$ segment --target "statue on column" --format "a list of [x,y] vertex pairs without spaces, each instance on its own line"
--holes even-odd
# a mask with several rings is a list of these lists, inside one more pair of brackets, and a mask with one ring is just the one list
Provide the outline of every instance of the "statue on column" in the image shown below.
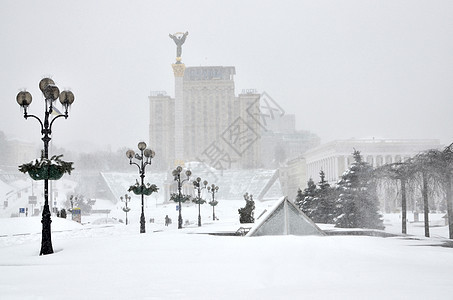
[[176,57],[177,63],[181,63],[182,47],[188,34],[187,30],[185,33],[179,32],[175,33],[174,35],[170,34],[169,35],[169,36],[175,43],[177,47],[177,52]]

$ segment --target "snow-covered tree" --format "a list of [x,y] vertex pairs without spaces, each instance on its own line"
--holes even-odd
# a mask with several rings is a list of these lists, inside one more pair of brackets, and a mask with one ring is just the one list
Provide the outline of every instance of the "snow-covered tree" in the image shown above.
[[337,215],[335,222],[335,227],[350,228],[363,228],[384,229],[383,222],[378,211],[378,200],[376,190],[376,185],[373,174],[373,167],[367,163],[363,161],[359,151],[354,149],[353,155],[354,161],[347,171],[345,171],[341,179],[338,183],[338,187],[339,196],[336,203]]
[[295,204],[298,205],[301,210],[310,218],[312,218],[313,213],[314,209],[314,200],[316,196],[316,185],[313,180],[314,179],[310,178],[307,183],[307,188],[305,188],[303,192],[299,189],[296,197]]
[[397,162],[383,165],[376,169],[375,170],[375,179],[387,179],[399,181],[400,185],[401,201],[402,225],[402,233],[405,234],[407,233],[407,185],[410,180],[414,177],[414,168],[413,164],[410,160],[403,162]]
[[[452,192],[451,181],[453,170],[453,159],[452,144],[443,151],[435,149],[428,150],[418,154],[412,159],[412,164],[414,165],[414,169],[420,174],[421,180],[421,189],[423,201],[423,205],[425,229],[425,236],[430,237],[429,228],[429,210],[433,208],[428,201],[429,193],[440,192],[445,194],[446,204],[450,206],[450,208],[448,208],[449,224],[453,223],[452,217],[453,209],[451,205]],[[453,238],[453,232],[450,228],[450,238]]]
[[318,184],[319,189],[315,190],[315,196],[312,207],[313,207],[312,215],[311,217],[314,222],[321,223],[333,223],[335,214],[335,191],[325,179],[325,174],[321,169],[320,174],[320,181]]

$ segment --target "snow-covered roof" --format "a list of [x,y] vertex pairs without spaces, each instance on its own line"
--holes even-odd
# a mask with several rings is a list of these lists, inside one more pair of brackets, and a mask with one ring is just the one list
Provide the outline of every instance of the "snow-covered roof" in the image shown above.
[[[279,177],[278,170],[255,169],[251,170],[218,170],[205,166],[201,163],[189,163],[185,165],[192,171],[189,183],[198,177],[208,181],[209,185],[214,184],[220,187],[216,196],[219,200],[240,200],[247,191],[250,194],[254,195],[255,199],[261,201],[276,200],[283,196]],[[125,194],[130,186],[134,184],[139,177],[137,173],[101,173],[101,174],[107,185],[116,199]],[[155,196],[164,201],[169,201],[161,198],[164,197],[164,187],[174,181],[170,173],[160,173],[150,173],[146,174],[145,183],[156,184],[160,192]]]
[[287,197],[283,197],[278,201],[276,202],[274,206],[270,208],[266,215],[261,216],[259,221],[255,223],[251,230],[248,232],[247,236],[281,235],[325,235],[321,229],[297,207],[293,203],[289,201]]

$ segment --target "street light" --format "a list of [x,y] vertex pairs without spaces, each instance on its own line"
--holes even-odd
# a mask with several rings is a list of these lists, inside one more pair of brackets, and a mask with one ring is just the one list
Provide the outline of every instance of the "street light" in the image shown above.
[[125,194],[124,199],[124,201],[122,196],[120,197],[121,201],[125,203],[125,207],[122,208],[122,209],[126,214],[126,226],[128,223],[127,213],[131,210],[130,209],[128,206],[128,204],[130,201],[131,197],[129,195]]
[[[53,80],[49,78],[44,78],[39,82],[39,87],[44,96],[45,102],[45,108],[44,121],[34,115],[28,114],[27,110],[32,101],[32,95],[27,91],[22,91],[17,94],[16,99],[17,103],[24,109],[24,118],[27,119],[30,117],[39,121],[41,128],[42,140],[44,144],[44,150],[42,155],[42,159],[48,160],[48,147],[51,139],[52,127],[55,120],[61,117],[68,118],[68,109],[75,99],[74,94],[70,91],[62,91],[61,93]],[[52,254],[53,250],[51,238],[51,215],[48,202],[48,186],[49,174],[44,175],[44,206],[42,214],[42,237],[40,255]],[[60,114],[49,120],[49,116],[54,112],[57,112],[54,107],[54,101],[58,99],[64,108],[64,114]],[[48,173],[50,173],[50,168],[48,168]]]
[[199,211],[198,218],[198,225],[200,228],[201,224],[201,218],[200,205],[205,203],[206,202],[205,200],[201,198],[201,191],[202,189],[206,189],[208,183],[206,180],[202,182],[204,186],[201,185],[201,179],[202,178],[198,177],[197,178],[194,182],[193,180],[194,190],[195,188],[198,192],[198,197],[192,201],[197,204],[198,204],[198,213]]
[[[145,233],[145,227],[144,204],[144,194],[149,195],[153,192],[157,192],[157,188],[154,184],[147,188],[144,184],[145,170],[146,166],[151,164],[151,160],[156,155],[154,151],[146,148],[147,146],[145,142],[138,142],[138,149],[140,150],[140,154],[136,153],[132,150],[127,150],[126,155],[130,161],[130,165],[137,165],[141,179],[141,186],[137,183],[135,186],[131,186],[129,190],[130,192],[131,190],[137,195],[141,195],[141,206],[140,229],[140,233]],[[139,163],[133,162],[133,158],[139,161]]]
[[182,198],[183,197],[181,191],[182,184],[186,181],[188,181],[191,175],[192,174],[190,170],[187,170],[185,173],[187,177],[186,179],[182,180],[181,179],[181,175],[180,177],[182,170],[183,170],[181,166],[179,166],[174,170],[172,172],[173,177],[174,175],[174,179],[177,183],[178,185],[178,197],[179,207],[178,225],[178,229],[182,229],[182,213],[181,215],[182,208],[181,204]]
[[212,184],[211,186],[207,187],[208,193],[209,191],[212,195],[212,201],[209,202],[213,209],[213,222],[216,218],[215,217],[215,207],[218,203],[219,202],[215,200],[215,193],[217,193],[219,188],[219,187]]

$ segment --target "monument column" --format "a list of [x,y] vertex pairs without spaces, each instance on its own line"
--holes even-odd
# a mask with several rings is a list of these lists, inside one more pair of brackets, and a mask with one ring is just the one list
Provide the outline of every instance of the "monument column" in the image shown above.
[[183,126],[184,122],[183,103],[183,78],[185,69],[185,65],[182,63],[171,64],[172,66],[175,78],[175,132],[174,136],[175,140],[174,159],[175,157],[174,165],[180,165],[184,163],[184,143]]
[[176,63],[172,64],[172,66],[175,78],[175,132],[174,136],[175,140],[174,159],[174,164],[175,166],[184,164],[184,126],[183,97],[183,81],[185,66],[181,61],[182,51],[182,46],[184,43],[189,32],[178,32],[174,34],[169,34],[169,36],[175,43],[177,47],[176,56]]

